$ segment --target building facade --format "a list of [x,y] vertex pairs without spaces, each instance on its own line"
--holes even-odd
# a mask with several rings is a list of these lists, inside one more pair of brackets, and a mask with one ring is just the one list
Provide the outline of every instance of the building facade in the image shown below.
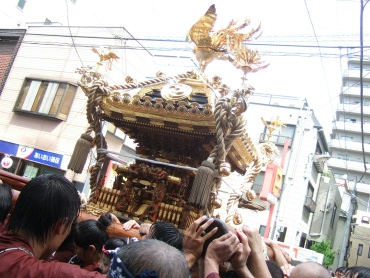
[[[133,40],[129,42],[131,50],[121,48],[122,37],[133,38],[122,28],[42,26],[31,26],[25,34],[6,80],[0,99],[0,161],[4,161],[3,168],[13,173],[29,178],[46,173],[52,173],[65,174],[82,189],[88,175],[88,170],[89,163],[93,163],[95,153],[90,153],[84,170],[80,175],[66,170],[77,140],[87,130],[86,107],[87,98],[76,82],[84,82],[94,77],[89,75],[91,69],[98,70],[105,78],[106,82],[113,84],[124,83],[124,78],[130,75],[140,78],[147,76],[152,68],[151,55],[145,51],[137,50],[139,43]],[[114,129],[108,127],[107,139],[110,150],[114,152],[120,152],[124,136]],[[119,58],[111,61],[111,66],[102,61],[101,54],[109,49],[113,50]],[[120,33],[120,38],[114,37]]]
[[[268,235],[289,248],[298,247],[309,248],[313,241],[318,241],[330,239],[334,243],[336,227],[339,221],[339,212],[341,205],[341,199],[333,176],[328,184],[324,183],[322,173],[326,169],[325,164],[330,155],[327,141],[321,126],[305,100],[295,97],[258,94],[251,96],[247,114],[247,123],[246,130],[256,144],[266,142],[268,139],[277,146],[279,153],[276,158],[276,163],[282,165],[284,175],[280,197],[274,207],[265,201],[260,200],[259,196],[263,184],[265,168],[257,177],[252,187],[257,193],[256,203],[266,206],[266,210],[258,212],[246,209],[243,210],[243,218],[247,219],[244,224],[259,229],[261,235]],[[221,191],[228,194],[232,193],[232,185],[242,182],[243,176],[236,176],[226,179]],[[284,124],[273,131],[271,136],[268,136],[268,128],[262,123],[261,118],[270,123],[278,118]],[[327,209],[324,215],[322,200],[327,201]],[[284,145],[287,140],[288,148],[284,156]],[[270,229],[266,232],[267,227],[270,222]],[[226,205],[222,205],[225,213]],[[227,196],[223,202],[227,203]],[[333,208],[339,210],[333,212]],[[221,212],[221,218],[225,216]]]
[[[353,231],[360,231],[370,237],[370,232],[365,225],[353,227],[353,222],[352,215],[361,215],[369,211],[370,207],[370,174],[365,170],[369,168],[370,154],[370,150],[369,146],[370,138],[370,57],[364,57],[363,62],[363,77],[361,81],[360,76],[360,69],[361,65],[359,57],[349,57],[343,73],[343,86],[339,104],[336,111],[336,121],[333,122],[333,130],[330,145],[332,153],[332,158],[327,162],[336,178],[347,177],[350,194],[345,196],[344,198],[352,201],[346,203],[345,209],[347,216],[346,230],[348,230],[346,237],[348,240],[347,252],[342,265],[355,265],[359,262],[352,258],[357,257],[358,250],[363,250],[358,246],[365,246],[366,242],[360,243],[365,238],[354,235]],[[368,256],[359,255],[362,263]],[[369,259],[366,264],[370,263]]]
[[352,223],[350,240],[349,243],[349,253],[347,258],[348,266],[361,266],[368,267],[370,258],[370,241],[369,243],[370,235],[370,212],[358,211],[354,217],[354,222]]

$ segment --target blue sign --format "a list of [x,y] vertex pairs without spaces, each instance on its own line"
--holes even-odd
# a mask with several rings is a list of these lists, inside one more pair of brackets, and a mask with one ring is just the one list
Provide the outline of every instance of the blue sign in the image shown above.
[[62,162],[63,156],[63,155],[58,154],[41,150],[27,147],[19,145],[17,155],[19,157],[27,159],[32,161],[41,163],[55,167],[60,168]]
[[58,154],[37,149],[31,148],[24,146],[3,141],[0,140],[0,152],[21,158],[40,163],[48,165],[53,167],[60,168],[62,163],[63,155]]
[[17,144],[10,143],[5,141],[1,141],[0,139],[0,152],[3,153],[14,156],[16,156],[18,149],[19,145]]

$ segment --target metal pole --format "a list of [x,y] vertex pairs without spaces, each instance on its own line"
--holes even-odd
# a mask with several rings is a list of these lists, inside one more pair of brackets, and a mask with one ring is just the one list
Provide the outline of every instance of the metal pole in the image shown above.
[[356,190],[357,180],[357,176],[355,176],[354,188],[352,192],[351,193],[351,197],[349,210],[347,216],[345,233],[343,238],[342,249],[340,255],[339,261],[338,263],[338,267],[342,267],[344,263],[344,259],[346,252],[347,247],[350,234],[351,221],[354,208],[356,200]]

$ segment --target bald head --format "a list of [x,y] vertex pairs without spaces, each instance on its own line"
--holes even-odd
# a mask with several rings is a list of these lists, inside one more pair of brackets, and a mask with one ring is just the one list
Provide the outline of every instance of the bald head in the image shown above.
[[290,278],[331,278],[331,276],[328,270],[326,269],[321,265],[315,262],[305,262],[296,266],[291,272]]

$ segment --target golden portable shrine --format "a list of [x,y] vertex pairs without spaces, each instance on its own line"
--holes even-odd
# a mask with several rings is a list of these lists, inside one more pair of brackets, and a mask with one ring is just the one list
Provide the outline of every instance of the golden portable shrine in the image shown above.
[[[125,85],[110,85],[97,70],[90,68],[78,69],[82,76],[79,85],[88,97],[87,110],[88,128],[78,141],[70,162],[68,168],[80,174],[92,145],[97,149],[97,163],[92,166],[90,183],[91,191],[87,206],[91,211],[108,210],[127,217],[149,222],[164,220],[172,223],[182,229],[187,228],[195,219],[204,214],[210,215],[221,205],[217,194],[222,182],[222,178],[234,171],[244,175],[244,181],[233,189],[227,204],[227,223],[242,224],[242,216],[238,209],[242,207],[257,210],[265,209],[252,201],[257,196],[251,188],[253,181],[263,167],[272,161],[276,151],[275,146],[268,142],[258,145],[254,145],[247,132],[244,114],[248,107],[248,100],[254,90],[247,82],[246,75],[251,72],[256,72],[268,66],[261,60],[257,51],[250,49],[244,44],[260,35],[260,27],[244,32],[249,26],[248,19],[240,24],[232,20],[226,28],[213,32],[216,16],[215,6],[211,5],[207,11],[190,29],[188,36],[194,44],[194,53],[200,67],[196,70],[170,77],[158,71],[156,78],[138,82],[127,75]],[[105,176],[102,172],[102,164],[110,152],[102,132],[103,121],[112,123],[137,143],[135,163],[127,165],[114,164],[117,175],[112,190],[102,187]],[[222,82],[222,78],[217,76],[210,78],[206,77],[206,67],[216,59],[231,63],[242,72],[242,83],[240,88],[234,90]],[[108,49],[94,50],[99,56],[98,68],[105,63],[109,67],[118,56]]]

